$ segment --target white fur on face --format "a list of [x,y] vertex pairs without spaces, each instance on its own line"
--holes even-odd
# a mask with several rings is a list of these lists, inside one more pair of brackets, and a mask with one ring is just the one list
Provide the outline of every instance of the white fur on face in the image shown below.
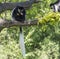
[[19,8],[18,10],[19,14],[21,11]]
[[18,12],[20,12],[16,14],[18,15],[20,14],[23,15],[23,10],[18,9]]

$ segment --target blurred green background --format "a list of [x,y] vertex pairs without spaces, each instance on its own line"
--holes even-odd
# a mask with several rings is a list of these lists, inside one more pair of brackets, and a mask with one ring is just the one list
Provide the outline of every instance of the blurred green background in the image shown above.
[[[39,20],[37,24],[38,25],[32,26],[27,26],[23,27],[23,31],[25,36],[24,35],[25,41],[26,51],[26,55],[25,59],[60,59],[60,46],[59,48],[60,44],[60,15],[59,13],[55,13],[51,10],[49,5],[51,4],[49,3],[52,3],[56,1],[57,0],[41,0],[43,1],[32,5],[32,7],[30,9],[26,10],[26,19],[29,20],[31,19],[32,20],[36,18]],[[19,47],[19,32],[20,34],[19,29],[19,27],[13,26],[15,27],[5,28],[0,32],[0,59],[23,59],[23,57],[21,53],[21,49]],[[11,20],[11,10],[7,10],[9,11],[6,11],[1,14],[0,15],[1,18],[5,18],[9,20],[10,18]],[[27,1],[25,0],[0,0],[0,3],[9,2],[16,2]]]

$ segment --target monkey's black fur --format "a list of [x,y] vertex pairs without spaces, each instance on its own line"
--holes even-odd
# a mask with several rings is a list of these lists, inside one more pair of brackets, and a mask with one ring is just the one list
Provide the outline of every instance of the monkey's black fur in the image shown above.
[[[25,16],[26,12],[24,8],[25,7],[17,6],[13,9],[12,14],[12,18],[17,21],[22,22],[26,21],[25,20]],[[22,16],[21,14],[22,12]],[[19,11],[20,11],[20,12],[19,13]]]
[[[18,6],[17,6],[13,9],[12,14],[12,19],[19,22],[24,22],[25,20],[26,11],[25,11],[24,7]],[[22,32],[22,27],[20,25],[20,32]]]

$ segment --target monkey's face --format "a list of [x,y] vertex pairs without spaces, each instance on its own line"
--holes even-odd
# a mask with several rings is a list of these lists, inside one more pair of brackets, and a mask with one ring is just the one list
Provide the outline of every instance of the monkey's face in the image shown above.
[[25,12],[24,8],[20,7],[22,8],[19,7],[17,10],[17,16],[20,16],[18,15],[23,16],[24,14],[24,10]]
[[25,11],[24,7],[17,6],[13,9],[12,16],[13,18],[18,21],[23,22],[25,19],[26,11]]

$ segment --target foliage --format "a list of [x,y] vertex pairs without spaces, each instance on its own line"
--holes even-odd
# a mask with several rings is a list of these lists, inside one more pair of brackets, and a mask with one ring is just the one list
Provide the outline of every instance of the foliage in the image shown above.
[[[33,4],[32,6],[33,7],[28,10],[26,10],[27,14],[26,15],[26,19],[29,19],[27,20],[37,18],[38,20],[38,22],[36,26],[32,26],[28,27],[29,26],[23,27],[24,33],[25,37],[24,35],[25,40],[26,52],[26,58],[24,59],[59,59],[59,53],[60,49],[59,51],[60,41],[60,14],[58,13],[56,13],[52,12],[52,11],[49,6],[51,4],[49,3],[55,2],[55,0],[51,1],[53,0],[41,0],[43,1],[37,4]],[[9,28],[7,28],[3,29],[0,33],[0,59],[23,59],[23,57],[21,53],[21,51],[19,45],[19,27],[14,27],[16,26]],[[6,11],[1,14],[2,19],[4,17],[8,19],[12,18],[11,17],[11,11]],[[5,0],[8,2],[14,2],[27,1],[25,0],[17,0],[19,1],[15,0]],[[5,2],[2,0],[0,0],[1,2]],[[7,15],[6,17],[4,16]]]

